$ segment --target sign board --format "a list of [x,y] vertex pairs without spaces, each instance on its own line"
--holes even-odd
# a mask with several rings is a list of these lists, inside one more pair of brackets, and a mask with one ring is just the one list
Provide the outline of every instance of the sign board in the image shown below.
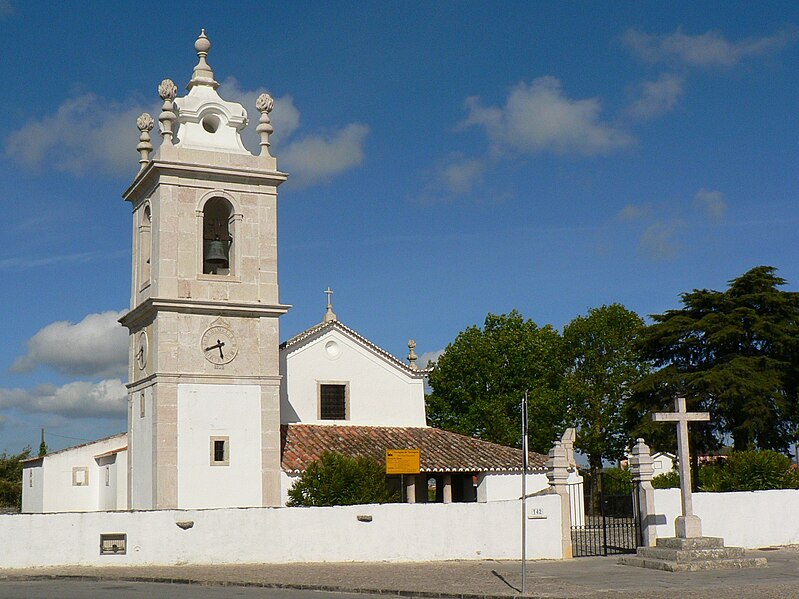
[[386,474],[418,474],[420,471],[420,449],[386,449]]
[[528,510],[528,519],[547,519],[547,516],[543,508],[539,507],[533,507]]

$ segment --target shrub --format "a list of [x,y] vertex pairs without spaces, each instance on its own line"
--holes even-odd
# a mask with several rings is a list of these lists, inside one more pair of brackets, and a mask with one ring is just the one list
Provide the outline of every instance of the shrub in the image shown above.
[[27,459],[31,452],[30,447],[26,447],[20,454],[8,454],[5,450],[0,455],[0,507],[7,508],[11,508],[17,511],[21,508],[22,496],[22,460]]
[[714,492],[766,490],[771,489],[799,488],[799,473],[794,469],[790,458],[777,452],[769,450],[751,450],[731,453],[727,460],[715,462],[703,465],[700,469],[700,486],[702,490]]
[[397,500],[397,496],[388,492],[386,484],[386,476],[383,466],[375,460],[365,457],[353,458],[333,452],[325,452],[319,459],[311,463],[288,492],[289,497],[288,506],[319,506],[350,505],[374,503],[385,503]]
[[678,488],[680,487],[680,479],[679,472],[673,468],[672,470],[660,474],[652,478],[652,486],[657,489]]

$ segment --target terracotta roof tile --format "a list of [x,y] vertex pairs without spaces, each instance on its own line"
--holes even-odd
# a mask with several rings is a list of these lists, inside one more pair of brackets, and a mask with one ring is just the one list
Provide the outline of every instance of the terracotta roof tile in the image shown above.
[[[281,440],[282,470],[291,473],[301,472],[313,461],[319,458],[324,451],[332,451],[351,456],[367,456],[384,463],[386,449],[421,449],[421,471],[426,472],[454,472],[521,471],[521,450],[500,445],[435,428],[411,427],[373,427],[367,426],[290,424],[281,426]],[[547,456],[530,452],[529,463],[531,472],[544,470]]]

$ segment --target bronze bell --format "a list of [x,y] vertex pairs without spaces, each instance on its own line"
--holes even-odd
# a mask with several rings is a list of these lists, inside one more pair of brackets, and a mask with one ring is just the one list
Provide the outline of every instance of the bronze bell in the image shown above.
[[217,268],[229,268],[229,248],[230,242],[226,243],[217,238],[209,243],[205,257],[205,261]]

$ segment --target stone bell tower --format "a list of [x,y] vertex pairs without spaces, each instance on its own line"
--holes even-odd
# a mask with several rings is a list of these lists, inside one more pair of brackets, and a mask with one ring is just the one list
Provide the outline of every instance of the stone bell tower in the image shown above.
[[222,99],[217,92],[218,85],[207,59],[211,44],[203,31],[194,45],[199,58],[184,96],[178,98],[174,82],[166,78],[157,89],[164,104],[159,117],[162,142],[155,154],[149,137],[155,121],[146,113],[136,121],[140,131],[140,170],[123,196],[133,207],[133,251],[131,309],[120,321],[130,332],[128,425],[129,437],[129,508],[150,509],[280,505],[279,317],[290,308],[279,301],[277,270],[277,187],[286,179],[269,150],[271,98],[267,93],[258,97],[260,152],[254,156],[242,144],[241,131],[247,124],[247,111],[239,104]]

